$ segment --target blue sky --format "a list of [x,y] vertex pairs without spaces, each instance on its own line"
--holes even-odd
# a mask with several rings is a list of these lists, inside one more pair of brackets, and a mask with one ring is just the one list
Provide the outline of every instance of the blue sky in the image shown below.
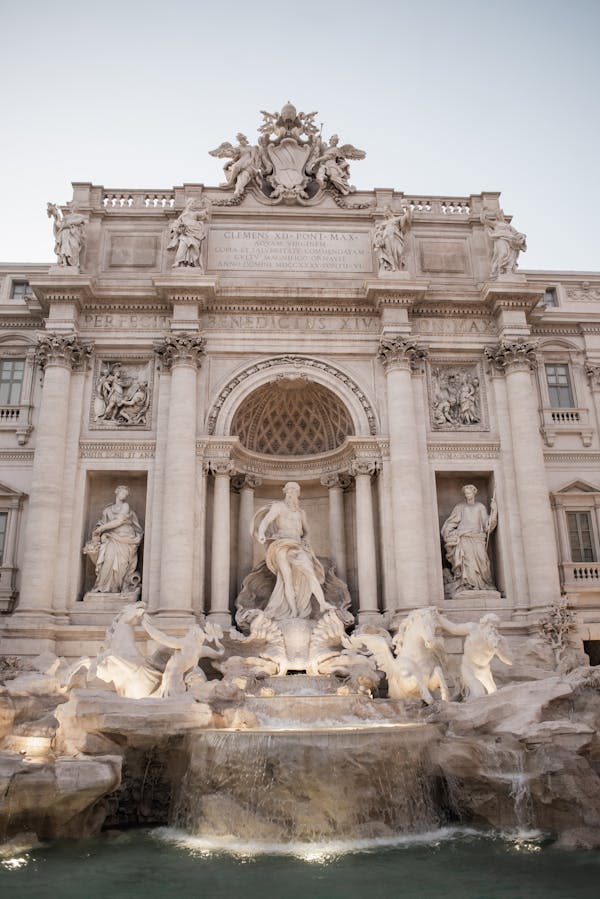
[[5,0],[0,12],[0,103],[4,135],[0,145],[0,259],[6,262],[52,260],[52,235],[44,204],[69,200],[72,180],[90,181],[109,187],[167,188],[184,182],[220,183],[222,163],[207,152],[241,131],[254,138],[262,109],[273,111],[289,99],[305,112],[317,109],[327,137],[333,133],[367,151],[367,159],[352,165],[352,180],[359,188],[392,187],[409,193],[459,195],[500,189],[504,209],[529,239],[521,268],[600,271],[597,211],[600,207],[599,151],[600,139],[600,3],[595,0],[495,0],[407,0],[335,3],[255,0],[222,3],[182,0],[104,0],[94,5],[62,0],[10,4]]

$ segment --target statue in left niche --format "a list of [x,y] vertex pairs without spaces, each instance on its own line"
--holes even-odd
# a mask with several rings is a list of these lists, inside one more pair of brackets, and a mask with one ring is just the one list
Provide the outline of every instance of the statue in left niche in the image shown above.
[[172,268],[189,267],[198,268],[203,274],[202,248],[208,234],[208,224],[211,214],[211,206],[209,201],[190,198],[185,202],[183,210],[176,220],[171,225],[169,231],[171,239],[166,248],[175,251],[175,259]]
[[58,265],[66,267],[79,268],[81,251],[84,245],[86,220],[84,216],[74,211],[70,204],[68,214],[63,214],[56,204],[47,203],[47,216],[53,218],[53,228],[55,240],[54,251],[58,258]]
[[83,547],[83,553],[89,557],[95,567],[96,580],[91,592],[96,593],[125,595],[129,598],[138,598],[141,588],[141,576],[137,570],[139,546],[143,537],[143,531],[136,514],[130,507],[127,501],[130,489],[122,484],[115,489],[115,502],[105,508],[100,519],[93,529],[90,541]]

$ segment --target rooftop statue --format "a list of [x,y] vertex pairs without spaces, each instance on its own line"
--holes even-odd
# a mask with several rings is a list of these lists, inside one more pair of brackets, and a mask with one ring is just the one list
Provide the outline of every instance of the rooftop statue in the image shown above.
[[80,255],[84,245],[86,218],[71,208],[65,216],[55,203],[47,203],[47,216],[53,218],[53,228],[55,240],[54,251],[58,258],[58,265],[68,267],[79,268]]
[[366,153],[350,144],[339,145],[339,135],[332,135],[328,143],[323,141],[315,121],[317,112],[301,113],[289,102],[280,111],[273,113],[262,111],[263,123],[259,128],[259,137],[256,145],[250,145],[245,135],[237,134],[237,146],[225,141],[209,155],[230,160],[223,166],[226,180],[220,187],[226,190],[233,190],[233,202],[240,202],[248,187],[254,183],[270,200],[287,203],[306,202],[322,191],[329,190],[335,195],[346,196],[356,189],[349,183],[349,160],[363,159]]
[[204,269],[202,258],[202,246],[208,234],[207,223],[211,215],[210,203],[190,198],[186,202],[183,210],[179,216],[170,226],[170,241],[166,249],[175,249],[176,253],[172,267],[196,267],[203,273]]
[[380,272],[396,272],[405,269],[406,239],[411,228],[412,218],[412,213],[410,209],[404,209],[396,216],[389,205],[385,210],[385,218],[376,224],[373,233],[373,249],[378,260]]
[[493,280],[500,275],[516,273],[519,253],[526,251],[526,235],[520,232],[510,224],[502,210],[494,210],[484,209],[481,215],[481,221],[493,243],[493,249],[490,276]]

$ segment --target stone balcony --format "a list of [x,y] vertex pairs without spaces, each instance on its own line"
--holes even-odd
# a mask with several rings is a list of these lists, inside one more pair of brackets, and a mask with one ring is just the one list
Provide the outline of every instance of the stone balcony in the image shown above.
[[541,411],[541,430],[546,446],[554,447],[557,435],[569,435],[574,434],[579,435],[584,447],[591,447],[594,430],[590,422],[589,410],[585,408],[571,408],[543,407]]
[[31,418],[33,406],[25,404],[9,404],[0,406],[0,431],[15,431],[18,444],[23,446],[27,443],[32,430]]
[[559,565],[560,570],[561,584],[566,588],[575,589],[578,591],[600,591],[600,562],[580,562],[578,563],[563,563]]

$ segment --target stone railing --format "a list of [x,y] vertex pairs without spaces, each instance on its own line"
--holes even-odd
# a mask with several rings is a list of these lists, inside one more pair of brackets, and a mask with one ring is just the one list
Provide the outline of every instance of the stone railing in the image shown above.
[[20,445],[24,445],[27,441],[32,430],[31,419],[32,406],[28,405],[22,404],[20,405],[4,405],[0,406],[0,430],[6,430],[15,431],[17,436],[17,440]]
[[403,200],[403,205],[407,206],[415,213],[419,213],[428,214],[434,216],[459,216],[466,219],[470,216],[472,210],[469,198],[418,197],[406,196]]
[[158,191],[140,190],[105,190],[102,196],[102,204],[105,210],[152,209],[170,209],[174,207],[175,199],[175,193],[171,190]]
[[587,588],[598,590],[600,586],[600,563],[596,562],[583,562],[581,563],[563,563],[560,565],[561,573],[561,580],[565,587]]
[[546,444],[551,447],[555,442],[557,434],[576,434],[580,436],[584,446],[590,446],[592,442],[593,430],[589,418],[589,412],[586,408],[552,407],[541,408],[542,425],[541,429]]

